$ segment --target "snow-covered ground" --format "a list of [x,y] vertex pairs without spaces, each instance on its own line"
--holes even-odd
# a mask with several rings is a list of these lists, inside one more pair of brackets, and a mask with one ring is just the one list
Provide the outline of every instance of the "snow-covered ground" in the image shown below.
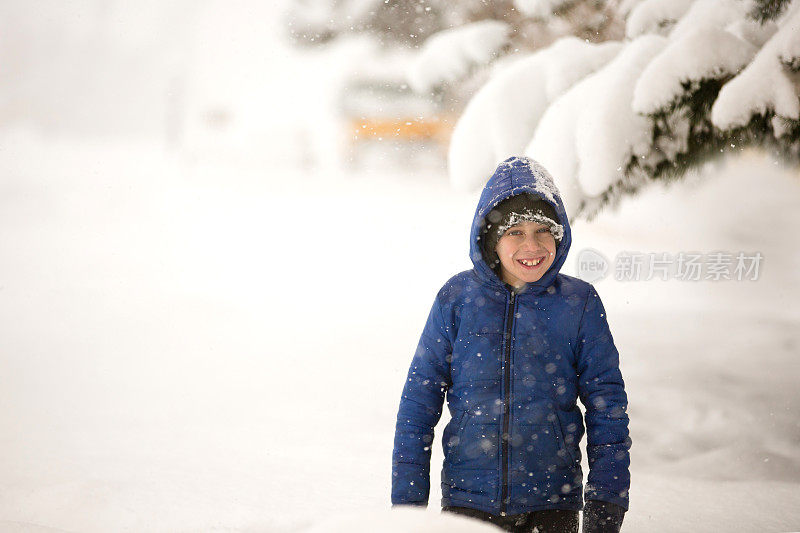
[[[0,531],[306,531],[340,531],[362,510],[371,524],[351,529],[370,531],[383,516],[399,530],[439,514],[440,425],[433,459],[430,509],[399,515],[389,510],[390,461],[396,410],[405,374],[434,293],[451,274],[468,267],[468,229],[477,194],[451,191],[443,174],[378,169],[356,175],[321,175],[290,168],[187,167],[149,147],[64,143],[15,136],[3,139],[0,169]],[[791,531],[800,529],[800,327],[800,263],[795,232],[800,225],[800,178],[752,154],[667,188],[653,187],[590,223],[575,221],[573,249],[565,269],[574,273],[576,253],[589,247],[612,259],[618,251],[665,252],[760,251],[764,256],[759,281],[597,281],[621,355],[630,399],[633,487],[625,531]]]

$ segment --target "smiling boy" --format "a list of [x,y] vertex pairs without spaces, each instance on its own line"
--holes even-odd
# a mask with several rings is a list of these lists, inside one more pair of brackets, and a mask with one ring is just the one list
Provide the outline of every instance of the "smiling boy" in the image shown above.
[[[470,232],[470,252],[474,267],[451,278],[437,294],[408,373],[398,412],[393,457],[392,498],[393,505],[427,505],[429,494],[429,467],[434,428],[441,416],[446,395],[451,418],[443,433],[442,509],[489,521],[508,531],[578,532],[578,512],[584,508],[584,532],[618,532],[628,505],[630,440],[628,430],[627,401],[617,353],[599,296],[591,284],[559,272],[571,245],[571,231],[560,195],[547,171],[532,159],[512,157],[500,164],[482,192]],[[584,489],[579,446],[586,428],[589,479]],[[585,407],[585,416],[577,405],[578,398]]]

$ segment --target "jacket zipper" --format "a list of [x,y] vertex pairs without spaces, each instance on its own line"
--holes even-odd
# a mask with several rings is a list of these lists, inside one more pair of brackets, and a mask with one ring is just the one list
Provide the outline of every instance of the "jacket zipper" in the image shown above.
[[508,497],[508,475],[510,428],[510,415],[511,373],[510,369],[511,361],[511,348],[514,319],[515,294],[512,290],[508,306],[508,317],[506,329],[506,339],[503,364],[504,372],[503,420],[502,428],[501,441],[502,476],[501,493],[501,510],[500,515],[505,516]]

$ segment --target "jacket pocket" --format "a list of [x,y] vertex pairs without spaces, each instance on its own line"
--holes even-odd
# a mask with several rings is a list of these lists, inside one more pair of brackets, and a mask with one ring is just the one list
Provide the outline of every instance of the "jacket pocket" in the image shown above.
[[456,450],[462,445],[463,433],[464,427],[469,414],[467,410],[457,412],[457,416],[452,417],[450,421],[445,428],[443,435],[443,444],[445,457],[450,459]]
[[580,463],[580,459],[576,456],[575,449],[578,445],[574,441],[574,437],[569,443],[566,437],[560,419],[556,416],[556,420],[553,424],[554,429],[557,433],[557,436],[560,443],[561,454],[562,454],[568,458],[568,462],[574,466]]
[[460,414],[457,422],[449,431],[446,427],[443,442],[445,457],[445,466],[458,469],[496,469],[498,457],[499,425],[495,423],[484,423],[476,416],[471,415],[467,410]]

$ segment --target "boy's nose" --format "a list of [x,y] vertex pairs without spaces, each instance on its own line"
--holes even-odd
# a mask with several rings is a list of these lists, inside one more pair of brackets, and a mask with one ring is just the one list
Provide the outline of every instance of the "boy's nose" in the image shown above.
[[545,247],[543,245],[544,240],[541,238],[540,234],[533,234],[525,237],[523,244],[535,249],[541,248]]

